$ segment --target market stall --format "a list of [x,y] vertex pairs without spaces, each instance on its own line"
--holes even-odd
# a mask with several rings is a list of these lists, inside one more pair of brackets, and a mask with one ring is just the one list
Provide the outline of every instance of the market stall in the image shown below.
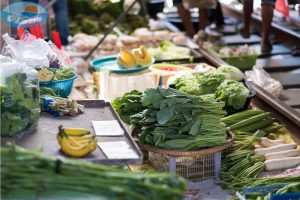
[[[300,129],[298,112],[277,99],[282,93],[284,86],[266,72],[266,68],[258,66],[257,60],[268,55],[260,55],[260,48],[255,44],[261,40],[257,34],[246,40],[232,30],[223,35],[214,31],[200,32],[195,35],[194,42],[165,20],[146,20],[149,16],[138,15],[140,8],[134,7],[135,1],[128,4],[105,2],[71,1],[70,24],[73,34],[70,45],[62,49],[53,43],[25,30],[18,39],[6,34],[2,36],[5,46],[0,57],[1,69],[1,196],[5,199],[177,199],[226,199],[255,200],[300,199]],[[288,48],[280,48],[267,56],[289,53]],[[172,19],[171,13],[159,14]],[[136,11],[133,15],[126,15],[132,9]],[[101,22],[96,21],[99,14]]]

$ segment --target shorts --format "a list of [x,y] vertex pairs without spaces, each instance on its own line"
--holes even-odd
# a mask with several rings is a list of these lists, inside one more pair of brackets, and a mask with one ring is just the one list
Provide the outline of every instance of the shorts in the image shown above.
[[182,0],[173,0],[173,5],[175,6],[181,4],[182,4]]

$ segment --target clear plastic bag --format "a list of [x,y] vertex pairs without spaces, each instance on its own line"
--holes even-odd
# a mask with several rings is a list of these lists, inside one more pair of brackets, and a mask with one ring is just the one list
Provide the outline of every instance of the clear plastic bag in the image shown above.
[[1,97],[1,136],[15,136],[13,135],[29,132],[35,128],[36,128],[40,113],[39,91],[38,80],[38,72],[31,67],[29,67],[24,63],[19,62],[6,56],[0,55],[0,60],[1,64],[0,69],[1,79],[0,77],[1,85],[0,89]]
[[39,68],[43,66],[48,67],[49,67],[49,61],[47,57],[48,52],[51,50],[49,45],[48,44],[48,43],[41,39],[37,39],[29,33],[30,32],[25,31],[22,37],[22,40],[14,40],[16,39],[10,37],[7,33],[2,36],[4,41],[5,41],[6,45],[3,49],[2,54],[5,55],[9,56],[14,59],[20,62],[24,62],[27,65],[34,68]]
[[183,6],[187,9],[195,8],[204,9],[212,9],[216,8],[217,4],[216,0],[183,0]]
[[[53,68],[59,68],[62,66],[67,67],[71,67],[71,61],[68,55],[64,52],[56,47],[51,41],[47,42],[30,34],[28,31],[24,31],[23,36],[22,34],[21,40],[16,40],[10,37],[7,33],[2,36],[6,44],[2,51],[2,54],[10,57],[20,62],[24,62],[27,65],[34,68],[48,67]],[[72,66],[73,70],[77,69]]]
[[256,66],[250,71],[246,71],[245,73],[246,79],[247,81],[251,81],[263,88],[271,94],[276,97],[279,97],[283,89],[283,88],[280,82],[270,77],[270,76],[266,71],[265,72],[261,66]]

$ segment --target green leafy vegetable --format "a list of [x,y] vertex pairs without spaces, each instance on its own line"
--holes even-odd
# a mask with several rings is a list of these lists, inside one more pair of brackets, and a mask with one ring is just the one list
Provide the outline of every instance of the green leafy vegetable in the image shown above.
[[121,97],[115,99],[112,103],[112,105],[116,111],[119,115],[123,122],[127,123],[128,125],[130,122],[130,116],[139,112],[145,109],[146,108],[142,105],[141,96],[142,98],[142,93],[138,91],[134,90],[133,91],[126,93]]
[[222,110],[224,103],[215,101],[211,96],[194,96],[182,93],[173,89],[164,89],[159,87],[155,89],[151,88],[146,90],[142,98],[142,104],[147,108],[131,117],[131,124],[133,125],[135,132],[138,136],[139,142],[157,146],[170,149],[190,150],[219,145],[226,143],[225,125],[220,119],[227,113]]
[[38,100],[39,100],[39,93],[37,83],[36,81],[31,82],[27,79],[27,75],[24,73],[17,73],[5,78],[5,85],[0,86],[1,100],[1,136],[13,136],[23,131],[31,129],[36,127],[40,112]]
[[223,73],[226,77],[226,79],[231,80],[241,81],[244,77],[244,74],[240,71],[241,70],[233,66],[227,65],[223,65],[217,68],[217,70],[218,73]]
[[242,109],[245,104],[247,98],[249,94],[249,90],[241,83],[233,80],[225,80],[217,89],[215,93],[217,99],[225,102],[227,106],[231,106],[235,109]]

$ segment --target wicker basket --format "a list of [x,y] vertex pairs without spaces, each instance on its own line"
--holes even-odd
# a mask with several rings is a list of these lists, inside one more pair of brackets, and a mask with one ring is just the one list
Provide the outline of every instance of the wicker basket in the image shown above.
[[228,131],[228,138],[226,144],[210,148],[202,149],[195,151],[184,151],[170,150],[156,147],[148,145],[140,144],[138,145],[144,150],[149,151],[149,161],[157,171],[168,171],[172,174],[176,173],[180,175],[189,180],[198,180],[200,181],[208,179],[218,179],[221,167],[221,151],[226,149],[232,145],[234,141],[234,137],[232,133]]

